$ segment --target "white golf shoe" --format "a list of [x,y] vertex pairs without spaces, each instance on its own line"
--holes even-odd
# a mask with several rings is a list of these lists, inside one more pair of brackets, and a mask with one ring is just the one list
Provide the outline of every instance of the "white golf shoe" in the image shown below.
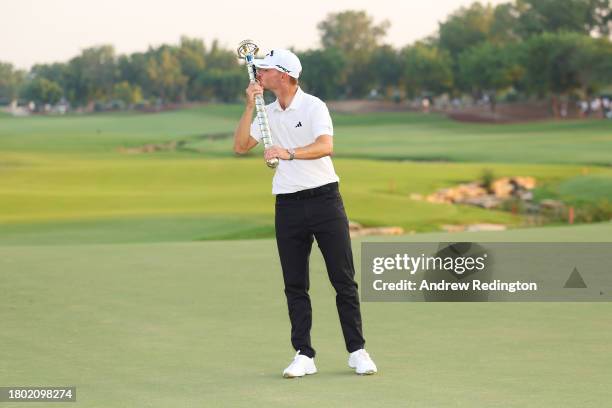
[[375,364],[365,349],[360,349],[356,351],[349,354],[348,363],[349,367],[355,369],[356,374],[363,375],[368,375],[377,373],[377,368]]
[[314,359],[300,354],[300,351],[298,351],[290,365],[283,371],[283,377],[288,378],[302,377],[305,375],[309,375],[317,373],[316,367],[314,363]]

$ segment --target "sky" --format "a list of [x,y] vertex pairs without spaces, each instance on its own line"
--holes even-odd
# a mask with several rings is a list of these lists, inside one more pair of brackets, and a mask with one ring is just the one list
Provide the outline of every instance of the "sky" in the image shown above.
[[[292,47],[301,50],[320,47],[317,26],[329,13],[347,10],[365,10],[377,23],[388,19],[391,25],[383,42],[399,48],[432,34],[448,14],[460,7],[471,4],[473,0],[427,0],[423,1],[391,0],[314,0],[285,2],[233,0],[208,1],[200,0],[174,0],[170,1],[148,0],[2,0],[0,32],[0,61],[11,63],[18,68],[28,69],[35,63],[65,62],[77,55],[85,48],[103,44],[112,44],[117,54],[127,54],[163,44],[178,44],[182,35],[203,39],[208,46],[216,38],[223,47],[234,49],[241,40],[248,38],[259,44],[262,52],[273,48]],[[490,0],[495,5],[504,0]]]

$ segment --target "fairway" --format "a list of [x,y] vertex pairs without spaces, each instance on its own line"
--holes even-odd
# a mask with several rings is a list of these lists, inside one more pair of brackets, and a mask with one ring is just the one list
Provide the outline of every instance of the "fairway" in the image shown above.
[[[233,158],[231,134],[242,109],[239,105],[207,105],[200,107],[156,114],[129,113],[52,117],[0,118],[0,244],[47,244],[190,241],[221,239],[269,238],[273,236],[271,173],[262,163],[260,146],[245,158]],[[497,176],[532,176],[538,179],[537,197],[575,202],[612,201],[612,125],[607,121],[555,122],[497,126],[456,123],[438,115],[422,115],[411,113],[380,113],[359,115],[335,114],[335,166],[339,175],[349,218],[366,226],[400,226],[407,232],[438,232],[446,224],[497,223],[515,227],[524,226],[524,220],[505,212],[484,210],[476,207],[440,205],[410,199],[411,194],[427,195],[441,188],[480,179],[487,168]],[[124,154],[119,149],[171,142],[182,142],[176,150],[142,154]]]
[[[288,343],[289,327],[275,243],[270,240],[228,242],[38,246],[0,247],[3,295],[0,378],[3,384],[49,384],[77,386],[78,406],[194,407],[199,406],[373,406],[384,405],[426,407],[552,407],[565,406],[598,407],[609,397],[612,327],[609,317],[612,310],[607,303],[489,303],[485,304],[427,303],[363,303],[366,340],[381,372],[373,377],[358,377],[348,368],[333,297],[319,252],[313,251],[311,270],[311,292],[314,310],[313,342],[318,351],[319,374],[296,380],[284,380],[280,373],[293,353]],[[563,237],[576,241],[605,240],[611,236],[612,225],[493,233],[471,233],[473,241],[522,240]],[[424,234],[424,241],[465,240],[465,235]],[[355,259],[359,262],[360,240],[354,241]]]
[[[69,156],[52,159],[47,156],[13,156],[12,164],[5,167],[0,192],[2,196],[0,219],[0,243],[74,243],[131,242],[176,240],[233,239],[273,237],[273,197],[270,192],[271,172],[263,165],[261,159],[200,159],[192,157],[162,157],[162,153],[145,158],[110,157],[86,160]],[[483,168],[493,169],[497,175],[531,175],[553,184],[562,180],[579,178],[584,168],[579,166],[501,164],[495,163],[397,163],[393,162],[337,159],[334,164],[341,177],[341,187],[350,219],[369,226],[397,225],[406,231],[438,231],[443,224],[463,224],[489,222],[520,226],[522,219],[507,212],[485,210],[471,206],[444,205],[412,200],[410,193],[426,195],[440,188],[479,178]],[[612,180],[612,168],[591,168],[590,172],[603,180]],[[598,197],[611,197],[612,191],[603,190]]]
[[[333,114],[336,141],[334,152],[337,157],[397,160],[523,163],[580,164],[611,166],[612,162],[612,122],[603,120],[584,121],[540,122],[525,124],[493,125],[458,123],[437,114],[404,113]],[[231,135],[242,112],[241,105],[208,105],[201,107],[155,114],[121,113],[117,114],[79,115],[64,117],[1,118],[0,145],[3,151],[58,153],[115,153],[119,147],[140,146],[147,143],[161,143],[174,140],[186,142],[181,148],[182,153],[196,153],[210,157],[233,157]],[[260,156],[258,149],[253,155]]]
[[[274,198],[271,194],[271,173],[263,163],[260,150],[236,159],[231,150],[231,135],[242,107],[209,105],[192,109],[156,114],[113,114],[18,118],[0,117],[0,318],[4,324],[0,334],[0,385],[75,385],[78,407],[327,406],[496,407],[599,407],[610,398],[612,325],[609,318],[612,307],[605,303],[363,303],[364,336],[380,371],[376,376],[358,377],[349,369],[331,287],[318,248],[313,250],[311,266],[311,295],[314,309],[313,344],[317,350],[318,375],[290,381],[280,375],[294,353],[289,343],[289,323],[274,235]],[[335,164],[349,218],[367,226],[401,226],[409,234],[395,237],[367,237],[366,241],[612,242],[612,223],[528,228],[520,216],[468,206],[434,204],[409,198],[480,178],[486,168],[498,176],[534,176],[538,181],[537,197],[560,199],[577,205],[612,199],[612,127],[609,121],[555,122],[497,126],[456,123],[437,115],[382,113],[362,115],[335,115]],[[507,224],[509,231],[447,234],[440,231],[443,224],[485,223]],[[121,153],[121,149],[178,141],[176,150],[137,154]],[[353,246],[359,283],[360,239],[354,239]]]

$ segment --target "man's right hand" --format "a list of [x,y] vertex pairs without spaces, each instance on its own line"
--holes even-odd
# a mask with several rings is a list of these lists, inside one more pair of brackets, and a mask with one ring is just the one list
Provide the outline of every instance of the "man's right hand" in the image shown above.
[[254,83],[250,83],[245,92],[246,92],[246,103],[247,107],[253,108],[255,105],[255,99],[256,95],[263,95],[263,87],[257,82],[252,82]]

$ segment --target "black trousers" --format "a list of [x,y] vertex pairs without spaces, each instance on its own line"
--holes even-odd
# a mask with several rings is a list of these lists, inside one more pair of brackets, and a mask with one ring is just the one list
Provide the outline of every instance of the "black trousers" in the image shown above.
[[362,332],[362,325],[357,284],[354,279],[355,273],[347,218],[337,183],[332,183],[320,187],[291,194],[280,194],[276,195],[275,216],[276,238],[283,274],[285,290],[291,324],[291,341],[294,349],[307,356],[314,357],[315,351],[311,344],[312,309],[309,294],[309,258],[314,238],[316,239],[325,261],[329,279],[336,292],[336,304],[347,351],[352,352],[364,347],[365,343]]

